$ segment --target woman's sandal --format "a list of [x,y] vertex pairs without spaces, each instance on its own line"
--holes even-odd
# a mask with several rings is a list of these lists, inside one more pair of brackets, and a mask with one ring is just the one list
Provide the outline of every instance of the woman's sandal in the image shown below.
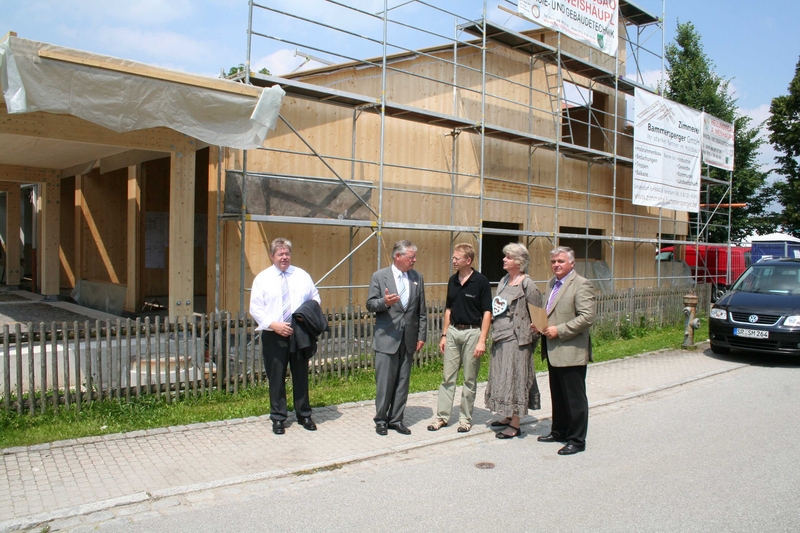
[[493,427],[505,427],[510,426],[510,424],[511,420],[508,418],[504,418],[504,419],[491,422],[490,426]]
[[508,430],[506,430],[496,433],[496,438],[501,439],[510,439],[515,437],[519,437],[522,433],[520,428],[516,428],[510,425],[507,427],[515,432],[511,434],[504,432]]

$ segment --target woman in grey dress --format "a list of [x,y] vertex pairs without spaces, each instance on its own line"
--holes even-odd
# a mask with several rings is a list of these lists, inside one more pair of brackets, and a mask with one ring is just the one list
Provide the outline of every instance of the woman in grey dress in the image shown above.
[[510,243],[503,248],[503,267],[507,272],[500,282],[493,303],[493,322],[490,372],[485,394],[485,402],[488,409],[504,418],[490,423],[495,428],[505,428],[496,434],[496,438],[509,439],[520,435],[520,417],[527,414],[530,391],[536,380],[532,356],[540,335],[532,332],[530,315],[527,304],[542,307],[541,295],[535,284],[526,273],[530,261],[526,247],[518,243]]

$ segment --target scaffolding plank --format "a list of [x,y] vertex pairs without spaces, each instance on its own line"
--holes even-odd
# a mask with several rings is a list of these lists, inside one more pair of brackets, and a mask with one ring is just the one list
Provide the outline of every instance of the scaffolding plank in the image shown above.
[[[487,38],[509,48],[538,57],[544,61],[553,64],[557,64],[559,55],[556,48],[495,23],[487,21],[486,26]],[[636,88],[638,88],[652,92],[652,90],[631,80],[621,77],[617,77],[614,73],[572,55],[562,50],[560,56],[563,66],[569,71],[592,80],[610,88],[616,88],[620,91],[633,95]],[[483,30],[480,22],[474,22],[460,26],[465,32],[483,38]]]

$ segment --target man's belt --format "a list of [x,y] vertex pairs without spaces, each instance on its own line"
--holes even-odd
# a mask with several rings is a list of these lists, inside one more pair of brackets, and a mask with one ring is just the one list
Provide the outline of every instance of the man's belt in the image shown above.
[[476,325],[456,324],[452,324],[450,325],[458,330],[459,330],[480,329],[481,325]]

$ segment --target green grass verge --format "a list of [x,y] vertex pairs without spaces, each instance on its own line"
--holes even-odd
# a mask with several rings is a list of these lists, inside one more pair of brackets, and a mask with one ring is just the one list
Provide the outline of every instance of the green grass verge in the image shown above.
[[[242,390],[235,396],[222,393],[214,393],[198,398],[182,399],[171,404],[149,397],[133,400],[130,404],[109,400],[85,406],[80,413],[67,409],[32,416],[0,412],[0,448],[30,445],[67,439],[195,423],[262,415],[269,412],[268,388],[262,386]],[[596,338],[593,345],[595,362],[632,356],[661,349],[681,347],[683,339],[683,327],[671,327],[660,329],[643,329],[626,332],[627,339]],[[311,386],[310,394],[312,406],[317,407],[372,399],[376,396],[373,371],[363,370],[351,374],[348,378],[327,378]],[[436,390],[441,382],[442,364],[440,358],[412,370],[411,392]],[[707,322],[703,320],[703,327],[696,332],[695,341],[708,339]],[[479,375],[479,382],[488,379],[488,365],[485,356]],[[537,371],[546,370],[538,352],[535,357]]]

